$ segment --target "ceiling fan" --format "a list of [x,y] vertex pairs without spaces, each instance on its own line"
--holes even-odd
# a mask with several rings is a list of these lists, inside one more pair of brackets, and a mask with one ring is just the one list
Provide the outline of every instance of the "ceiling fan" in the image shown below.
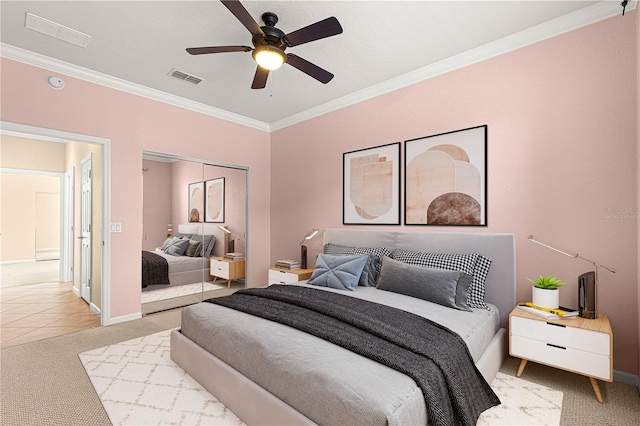
[[279,20],[275,13],[267,12],[262,15],[265,26],[259,26],[244,7],[238,0],[221,0],[224,6],[247,28],[252,35],[253,48],[248,46],[222,46],[187,48],[187,52],[193,55],[232,52],[247,52],[252,51],[252,56],[258,64],[251,88],[256,89],[261,89],[265,87],[269,72],[280,67],[283,63],[287,63],[324,84],[328,83],[335,75],[306,60],[291,53],[284,54],[286,48],[295,46],[343,33],[341,25],[335,17],[330,17],[287,34],[274,26]]

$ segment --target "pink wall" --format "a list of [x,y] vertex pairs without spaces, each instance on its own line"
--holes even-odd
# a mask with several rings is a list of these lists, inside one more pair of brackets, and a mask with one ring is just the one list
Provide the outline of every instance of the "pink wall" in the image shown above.
[[249,167],[249,223],[251,238],[247,253],[249,285],[263,285],[270,262],[268,250],[270,239],[270,222],[269,213],[270,195],[269,134],[239,125],[74,78],[65,77],[66,87],[61,91],[50,90],[44,82],[50,71],[2,58],[2,97],[1,102],[2,120],[22,124],[111,139],[111,222],[122,222],[122,233],[111,235],[111,318],[128,317],[140,312],[140,258],[142,227],[142,150],[146,150],[202,159],[216,163],[235,164]]
[[[640,97],[637,92],[640,88],[640,71],[637,74],[636,98],[637,106],[637,146],[640,147]],[[636,206],[640,208],[640,149],[639,147],[637,155],[637,163],[638,167],[636,171],[637,173],[637,202]],[[637,236],[638,257],[636,260],[639,265],[640,263],[640,229],[638,229]],[[638,351],[640,354],[640,316],[639,314],[638,323]],[[640,29],[640,14],[635,10],[636,23],[636,27]],[[636,46],[640,46],[640,31],[636,31]],[[640,53],[637,52],[636,56],[637,58],[637,70],[640,70]],[[637,290],[638,301],[638,305],[640,308],[640,289]],[[638,269],[638,274],[637,283],[640,283],[640,266]],[[638,358],[638,371],[640,371],[640,355]]]
[[[517,299],[525,301],[531,299],[531,286],[525,278],[551,273],[570,283],[561,290],[561,303],[577,307],[577,275],[592,269],[592,264],[572,259],[527,241],[529,233],[581,253],[584,257],[618,268],[618,274],[600,271],[599,310],[610,317],[614,332],[615,369],[636,374],[638,370],[638,276],[637,217],[612,217],[608,209],[637,207],[637,18],[630,13],[624,17],[616,17],[414,85],[272,133],[272,231],[271,262],[278,258],[297,257],[299,241],[310,228],[342,227],[342,153],[478,125],[488,124],[488,226],[483,228],[405,227],[414,232],[456,231],[467,232],[502,232],[515,234],[517,247]],[[318,238],[309,244],[311,260],[322,247]],[[372,226],[363,229],[381,229],[394,227]]]

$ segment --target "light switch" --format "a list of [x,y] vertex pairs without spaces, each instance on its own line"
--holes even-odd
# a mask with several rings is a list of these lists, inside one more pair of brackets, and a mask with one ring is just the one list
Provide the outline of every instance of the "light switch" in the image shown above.
[[111,233],[120,233],[121,231],[121,223],[117,222],[113,222],[112,224],[111,222]]

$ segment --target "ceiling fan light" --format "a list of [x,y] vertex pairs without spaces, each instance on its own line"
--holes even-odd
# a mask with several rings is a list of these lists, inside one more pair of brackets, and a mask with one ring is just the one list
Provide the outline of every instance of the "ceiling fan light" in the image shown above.
[[275,47],[271,46],[263,46],[254,50],[253,55],[254,59],[259,66],[268,70],[274,70],[280,67],[285,61],[285,56],[283,51]]

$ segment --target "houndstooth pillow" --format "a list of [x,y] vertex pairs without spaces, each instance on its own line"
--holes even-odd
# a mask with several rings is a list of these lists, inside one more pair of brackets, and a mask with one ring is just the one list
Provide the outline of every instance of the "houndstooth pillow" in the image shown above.
[[364,286],[374,286],[380,271],[381,263],[380,261],[383,256],[391,257],[392,251],[384,247],[360,247],[346,246],[329,243],[325,244],[323,251],[324,254],[341,256],[354,255],[362,255],[369,254],[370,260],[364,271],[372,270],[370,274],[366,274],[360,282],[359,285]]
[[484,300],[484,296],[485,292],[484,283],[492,260],[478,254],[461,254],[427,253],[398,249],[393,252],[392,258],[408,264],[417,265],[425,267],[459,271],[467,274],[473,277],[472,283],[470,287],[467,302],[469,307],[489,309]]

